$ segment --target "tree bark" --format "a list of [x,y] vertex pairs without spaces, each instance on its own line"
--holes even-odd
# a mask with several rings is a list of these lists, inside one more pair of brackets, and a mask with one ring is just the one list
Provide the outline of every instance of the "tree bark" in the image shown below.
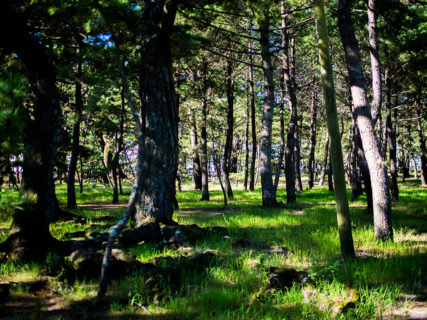
[[417,99],[416,103],[417,125],[417,129],[418,135],[421,154],[420,156],[421,166],[420,174],[421,176],[421,182],[423,187],[427,187],[427,152],[425,136],[424,137],[425,131],[423,128],[422,119],[424,119],[423,116],[421,108],[421,103],[420,99]]
[[352,1],[344,0],[339,0],[338,7],[338,21],[339,29],[345,53],[351,89],[353,104],[357,117],[357,121],[360,132],[366,159],[369,167],[371,183],[373,193],[374,211],[374,222],[375,238],[383,240],[393,240],[393,232],[391,218],[391,204],[387,176],[387,172],[385,164],[381,154],[380,149],[372,121],[371,113],[366,94],[366,90],[358,45],[355,35],[351,19],[351,5]]
[[226,85],[227,107],[227,122],[226,139],[224,149],[222,168],[222,173],[224,180],[224,187],[226,192],[229,199],[233,198],[233,193],[229,177],[230,172],[231,156],[233,144],[234,118],[234,86],[233,71],[232,58],[232,54],[230,51],[230,59],[227,59],[227,74]]
[[[391,183],[390,187],[391,191],[391,200],[397,202],[399,197],[399,193],[397,181],[398,175],[397,169],[396,146],[396,136],[395,131],[393,127],[393,121],[396,122],[396,115],[392,116],[391,87],[392,86],[391,81],[388,76],[388,70],[386,70],[386,84],[387,88],[386,93],[386,114],[387,112],[386,121],[387,143],[388,143],[390,168]],[[397,112],[397,109],[394,110]]]
[[331,149],[330,148],[329,157],[328,175],[328,190],[331,192],[335,191],[334,190],[333,177],[333,169]]
[[314,173],[315,157],[316,137],[316,133],[317,125],[316,127],[317,113],[317,104],[316,95],[317,93],[315,79],[313,76],[313,87],[311,99],[311,108],[310,143],[309,151],[308,170],[308,189],[312,189],[314,185]]
[[199,153],[198,148],[198,140],[196,123],[194,111],[190,106],[189,111],[190,134],[190,138],[192,150],[193,172],[193,176],[196,190],[201,190],[202,188],[202,177],[201,170]]
[[255,122],[256,118],[255,109],[255,93],[253,76],[252,59],[252,51],[249,54],[249,78],[248,76],[249,82],[250,105],[251,115],[251,125],[252,145],[251,166],[250,171],[250,175],[249,190],[254,192],[256,164],[257,150],[256,123]]
[[247,88],[246,97],[246,106],[245,127],[245,151],[244,172],[244,181],[243,186],[245,191],[246,191],[248,187],[249,167],[249,125],[250,115],[249,111],[250,109],[250,103],[249,88]]
[[275,175],[274,186],[275,193],[277,190],[279,183],[280,177],[281,167],[283,163],[285,146],[285,137],[284,133],[285,129],[284,124],[284,82],[283,75],[280,80],[280,90],[281,94],[280,111],[280,143],[278,161]]
[[143,153],[143,161],[141,174],[144,178],[139,186],[141,197],[136,219],[139,223],[147,219],[165,223],[173,223],[172,217],[173,213],[173,204],[175,193],[175,184],[178,162],[178,111],[174,89],[174,83],[171,70],[171,59],[170,36],[173,28],[177,7],[177,2],[173,1],[158,0],[160,1],[147,1],[144,9],[142,46],[141,55],[141,88],[143,100],[142,104],[145,111],[145,131]]
[[328,164],[329,144],[329,132],[327,132],[326,135],[326,139],[323,157],[322,164],[322,168],[320,177],[318,186],[322,187],[324,183],[324,178],[326,173],[326,169]]
[[[371,104],[371,112],[373,124],[374,128],[380,116],[380,110],[382,103],[382,89],[381,72],[381,68],[379,52],[377,36],[377,29],[375,8],[376,4],[376,0],[368,0],[368,6],[367,10],[368,14],[368,24],[369,40],[370,48],[369,46],[371,66],[372,84],[373,98]],[[381,136],[381,130],[377,133]]]
[[329,51],[329,39],[327,31],[323,0],[314,0],[313,2],[316,15],[316,24],[318,37],[319,57],[324,95],[327,119],[328,129],[331,141],[331,154],[334,170],[334,178],[338,228],[341,248],[342,257],[345,259],[353,258],[355,254],[354,249],[349,209],[347,195],[340,136],[335,96],[335,90],[333,81],[332,66]]
[[275,102],[274,97],[274,91],[273,68],[271,61],[270,42],[269,31],[270,25],[268,17],[259,24],[260,36],[261,56],[263,63],[264,85],[264,108],[263,113],[261,135],[260,162],[261,185],[262,189],[262,205],[264,206],[271,207],[277,205],[276,196],[273,185],[272,176],[271,155],[272,127],[274,107]]
[[209,89],[207,83],[207,64],[208,63],[204,62],[202,68],[202,110],[201,129],[200,148],[201,154],[200,161],[201,165],[202,195],[201,201],[209,201],[208,176],[208,164],[207,141],[207,115],[208,93]]
[[80,125],[82,118],[83,99],[82,98],[82,86],[80,80],[81,75],[82,77],[82,64],[80,60],[77,65],[77,70],[75,88],[75,122],[73,128],[73,139],[71,156],[70,163],[68,168],[67,181],[67,208],[74,208],[77,206],[76,201],[75,180],[75,176],[79,152]]
[[288,97],[288,102],[290,110],[290,119],[287,128],[287,139],[285,151],[285,172],[286,184],[287,202],[288,204],[296,202],[295,183],[294,159],[295,137],[295,132],[297,124],[296,98],[294,89],[292,84],[289,49],[289,45],[288,24],[285,11],[284,1],[281,1],[281,13],[282,41],[283,55],[282,60],[283,76]]

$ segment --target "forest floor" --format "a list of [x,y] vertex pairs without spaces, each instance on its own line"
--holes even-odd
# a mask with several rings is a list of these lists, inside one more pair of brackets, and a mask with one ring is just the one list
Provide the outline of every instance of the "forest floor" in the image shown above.
[[[147,241],[123,249],[142,263],[156,265],[163,273],[153,277],[141,271],[134,271],[112,281],[106,299],[96,299],[98,277],[85,277],[70,281],[61,277],[64,267],[71,262],[51,254],[43,262],[17,263],[2,259],[0,263],[0,319],[256,319],[427,319],[427,189],[422,189],[414,179],[400,184],[400,202],[393,204],[394,243],[374,241],[372,219],[365,209],[365,200],[363,196],[351,205],[353,235],[357,258],[343,263],[340,257],[333,193],[324,188],[316,188],[297,195],[298,207],[267,209],[260,207],[261,191],[247,192],[237,188],[234,199],[229,200],[229,208],[223,208],[222,194],[216,185],[211,188],[211,202],[199,202],[200,192],[192,191],[190,185],[184,185],[183,192],[177,194],[180,209],[174,213],[174,218],[180,225],[187,226],[194,224],[205,229],[205,233],[178,246],[159,246],[158,241]],[[95,232],[105,232],[122,215],[126,206],[128,187],[117,205],[110,204],[112,193],[109,188],[86,186],[84,194],[78,194],[78,209],[72,211],[89,219],[86,223],[61,222],[51,225],[51,232],[58,239],[85,240]],[[7,238],[12,210],[3,201],[1,205],[0,240]],[[207,252],[212,254],[208,264],[201,267],[186,263],[187,259]],[[4,191],[1,199],[8,199],[9,204],[20,203],[16,193]],[[57,191],[60,203],[65,203],[66,187],[59,184]],[[285,189],[278,189],[278,200],[285,200]],[[11,287],[7,295],[3,290],[3,283]],[[221,227],[223,232],[209,232],[214,227]]]

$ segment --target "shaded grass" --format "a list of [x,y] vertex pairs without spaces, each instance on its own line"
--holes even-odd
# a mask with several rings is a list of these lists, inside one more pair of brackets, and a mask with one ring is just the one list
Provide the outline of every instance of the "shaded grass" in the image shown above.
[[[333,193],[324,188],[315,188],[296,196],[302,208],[280,208],[268,209],[260,207],[261,191],[248,192],[234,189],[235,198],[228,201],[230,208],[223,210],[222,193],[218,190],[211,191],[211,202],[199,202],[202,193],[185,188],[184,192],[176,193],[181,209],[174,214],[175,220],[181,224],[197,223],[201,227],[222,226],[229,230],[230,238],[211,234],[191,245],[194,251],[214,250],[218,258],[208,269],[200,273],[180,272],[179,290],[171,290],[168,280],[158,284],[158,290],[165,298],[159,301],[148,295],[144,287],[146,274],[135,273],[111,284],[110,295],[115,301],[105,315],[111,317],[131,313],[145,318],[238,319],[330,319],[333,315],[331,308],[324,306],[325,302],[342,298],[350,288],[358,289],[360,300],[346,313],[337,316],[343,319],[373,319],[390,308],[403,305],[398,298],[403,293],[417,293],[426,282],[427,242],[426,236],[427,224],[427,190],[414,186],[413,180],[401,186],[400,203],[393,203],[393,222],[396,241],[384,243],[374,240],[372,217],[366,212],[364,195],[350,206],[355,247],[361,257],[345,263],[341,263]],[[269,266],[294,268],[307,271],[320,299],[310,303],[306,301],[300,286],[294,286],[261,299],[257,298],[268,285]],[[123,213],[123,209],[95,210],[84,208],[71,211],[89,218],[87,224],[57,223],[51,226],[52,235],[61,239],[67,233],[79,231],[107,231],[109,226]],[[4,280],[36,277],[43,272],[42,264],[16,264],[12,262],[3,262],[0,266],[0,277]],[[76,282],[63,291],[63,295],[68,297],[64,303],[70,308],[79,301],[93,297],[98,281]],[[154,250],[155,243],[147,243],[127,249],[142,262],[149,262],[158,257],[178,257],[186,253],[168,249]],[[85,194],[78,195],[78,203],[109,203],[113,194],[109,188],[95,188],[85,185]],[[231,241],[242,238],[288,249],[288,254],[267,254],[255,248],[233,248]],[[64,186],[57,186],[59,202],[64,204],[66,191]],[[278,200],[285,200],[285,190],[278,189]],[[140,310],[140,305],[144,305],[152,315]],[[123,204],[128,200],[126,194],[119,199]],[[7,227],[10,220],[2,221],[2,226]],[[6,234],[2,229],[1,238]],[[103,221],[102,217],[112,217]]]

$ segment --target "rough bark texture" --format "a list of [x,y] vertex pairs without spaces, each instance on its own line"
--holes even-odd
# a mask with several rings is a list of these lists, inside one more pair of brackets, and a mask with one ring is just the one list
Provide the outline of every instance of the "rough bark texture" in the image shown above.
[[351,5],[352,1],[344,0],[340,0],[338,6],[338,23],[345,54],[351,89],[353,104],[357,117],[357,121],[360,132],[365,155],[369,168],[373,194],[374,210],[374,220],[375,238],[383,240],[393,240],[393,232],[391,220],[391,204],[387,176],[386,166],[381,154],[380,149],[372,121],[371,112],[367,99],[358,44],[355,35],[351,19]]
[[192,108],[189,108],[189,112],[190,134],[190,138],[192,150],[193,170],[193,176],[196,190],[201,190],[202,188],[202,180],[201,167],[200,162],[198,141],[197,130],[194,111]]
[[10,254],[17,259],[25,259],[40,258],[54,242],[49,230],[49,224],[57,208],[57,202],[55,194],[54,175],[54,169],[56,154],[56,150],[59,140],[60,119],[61,115],[59,103],[59,98],[56,86],[56,71],[43,45],[32,36],[26,21],[20,14],[16,12],[16,8],[11,1],[3,1],[0,5],[0,47],[6,52],[14,52],[20,60],[26,76],[30,84],[31,95],[34,99],[32,118],[28,118],[24,136],[25,154],[24,152],[22,186],[25,193],[37,195],[36,204],[27,210],[16,210],[9,238],[6,242]]
[[341,253],[344,259],[351,258],[355,256],[352,234],[350,216],[347,195],[340,134],[335,96],[335,90],[333,81],[332,66],[329,51],[329,38],[327,32],[323,0],[314,0],[313,2],[316,15],[316,24],[318,37],[319,53],[319,58],[321,70],[323,89],[325,100],[328,129],[330,135],[331,145],[331,156],[334,169],[334,176],[335,192],[337,215],[337,219],[341,249]]
[[255,99],[255,93],[253,77],[252,60],[252,55],[250,52],[249,57],[250,66],[249,64],[249,75],[248,79],[249,85],[250,103],[251,117],[251,124],[252,146],[251,164],[250,171],[250,175],[249,190],[254,192],[255,181],[256,161],[257,147],[256,128]]
[[175,192],[175,182],[178,163],[178,113],[174,89],[174,83],[171,70],[170,36],[174,22],[177,6],[175,1],[146,1],[143,20],[143,31],[141,57],[141,89],[143,99],[142,103],[145,111],[145,131],[143,153],[143,161],[141,174],[144,178],[138,186],[141,197],[136,218],[139,224],[147,218],[164,223],[172,223],[173,203]]
[[316,137],[316,133],[317,125],[316,127],[317,113],[317,103],[316,96],[317,92],[315,82],[313,79],[313,87],[311,101],[311,112],[310,145],[309,149],[308,172],[308,187],[309,189],[313,188],[314,184],[314,173],[315,157]]
[[285,173],[286,181],[287,203],[292,203],[296,201],[295,186],[294,161],[295,133],[297,124],[296,101],[295,91],[292,84],[290,65],[289,46],[288,23],[286,17],[284,3],[285,2],[281,1],[281,15],[282,39],[283,55],[282,60],[283,76],[288,97],[288,102],[290,110],[290,119],[287,128],[287,141],[285,151]]
[[233,198],[233,193],[229,177],[230,172],[231,156],[233,144],[234,118],[234,87],[232,58],[231,53],[230,54],[230,59],[227,60],[227,74],[226,85],[227,107],[227,122],[226,139],[224,149],[222,168],[222,173],[224,180],[224,185],[226,193],[229,198]]
[[264,84],[264,92],[265,92],[261,134],[260,163],[261,184],[262,190],[262,202],[263,206],[274,206],[277,204],[276,197],[273,186],[272,176],[271,155],[272,127],[274,106],[275,102],[274,97],[274,91],[273,68],[271,61],[271,56],[269,38],[269,21],[262,21],[259,26],[260,32],[261,58],[263,62]]

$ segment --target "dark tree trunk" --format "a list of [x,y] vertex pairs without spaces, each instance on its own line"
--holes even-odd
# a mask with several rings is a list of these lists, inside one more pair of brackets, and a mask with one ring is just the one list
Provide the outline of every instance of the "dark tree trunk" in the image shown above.
[[249,54],[249,63],[250,61],[249,70],[249,89],[250,99],[251,121],[252,148],[251,162],[250,175],[249,190],[254,191],[255,182],[256,160],[257,148],[256,127],[255,118],[256,120],[255,107],[255,93],[253,77],[252,60],[252,51]]
[[[396,123],[396,114],[394,114],[393,120],[392,118],[391,85],[392,87],[391,81],[388,76],[388,70],[386,70],[386,84],[387,88],[386,93],[386,113],[387,111],[386,121],[387,143],[388,143],[390,168],[391,183],[390,187],[391,191],[391,201],[398,201],[399,193],[397,181],[398,175],[397,169],[396,146],[396,139],[395,128],[393,128],[393,122]],[[397,109],[394,110],[397,112]]]
[[393,240],[393,232],[391,218],[391,204],[388,183],[386,166],[384,164],[384,160],[381,155],[380,149],[373,125],[370,108],[367,100],[365,83],[364,81],[358,43],[356,39],[351,19],[351,5],[352,1],[344,0],[339,0],[338,9],[338,24],[345,53],[352,95],[353,104],[357,117],[357,121],[360,132],[365,155],[369,168],[373,195],[374,211],[374,220],[375,238],[383,240]]
[[275,190],[274,190],[272,178],[271,153],[272,148],[271,144],[272,138],[272,127],[274,107],[275,102],[274,93],[273,67],[271,61],[269,30],[270,26],[268,18],[259,24],[260,34],[261,57],[263,62],[264,84],[264,90],[265,94],[264,99],[264,106],[262,122],[261,138],[260,159],[261,186],[262,188],[262,205],[264,206],[271,207],[277,205]]
[[421,154],[420,158],[421,162],[421,178],[422,186],[426,187],[427,185],[427,151],[425,137],[425,130],[423,129],[423,125],[422,120],[426,118],[423,115],[421,108],[421,103],[420,99],[417,99],[416,103],[417,125],[417,129],[420,148]]
[[329,157],[328,175],[328,189],[331,193],[332,192],[334,191],[333,178],[333,169],[331,157],[331,150],[330,148]]
[[317,127],[316,123],[317,117],[317,102],[316,98],[317,92],[316,87],[315,78],[313,78],[313,87],[311,101],[311,117],[310,140],[309,154],[308,167],[308,189],[312,189],[314,185],[314,172],[315,158],[316,136],[316,131]]
[[207,115],[208,93],[209,89],[207,83],[207,64],[205,61],[203,64],[203,68],[202,93],[202,111],[201,128],[200,149],[201,153],[200,155],[202,188],[202,201],[209,201],[208,176],[208,164],[207,141]]
[[284,127],[284,84],[283,75],[280,80],[280,90],[281,94],[280,111],[280,146],[278,160],[275,176],[274,185],[274,189],[276,193],[279,183],[281,169],[283,162],[285,146]]
[[56,241],[49,232],[49,224],[58,207],[55,193],[54,170],[61,118],[61,113],[59,103],[59,97],[56,86],[56,71],[43,45],[33,37],[27,23],[20,14],[16,13],[14,5],[9,1],[2,1],[0,8],[0,48],[3,48],[3,53],[14,52],[22,64],[23,69],[30,85],[31,95],[34,99],[32,118],[28,117],[24,137],[25,152],[24,154],[22,184],[24,193],[37,195],[36,204],[25,210],[17,210],[14,216],[10,234],[6,242],[1,245],[14,259],[37,259],[43,257],[49,248],[55,246]]
[[295,89],[293,86],[291,74],[291,64],[289,52],[289,42],[288,25],[283,0],[281,3],[281,14],[282,38],[283,56],[282,60],[283,76],[288,97],[288,102],[290,110],[290,118],[287,129],[287,141],[285,151],[285,172],[286,182],[287,204],[292,203],[296,201],[295,184],[294,156],[295,140],[295,133],[297,125],[297,113]]
[[328,164],[329,144],[329,134],[327,131],[326,135],[326,139],[323,157],[322,164],[322,168],[320,177],[318,186],[323,186],[324,182],[324,178],[326,173],[326,169]]
[[350,110],[352,117],[352,140],[351,171],[350,178],[351,192],[352,196],[351,197],[351,201],[355,200],[363,193],[362,189],[361,180],[361,170],[358,169],[359,165],[359,156],[358,158],[359,150],[359,143],[360,139],[356,121],[356,116],[350,105]]
[[77,66],[77,73],[76,75],[77,79],[75,85],[75,122],[73,128],[73,139],[71,156],[70,163],[68,168],[67,181],[67,208],[75,208],[77,204],[76,205],[75,182],[75,176],[79,152],[80,125],[82,118],[83,99],[82,98],[82,86],[80,80],[82,73],[82,65],[80,60]]
[[177,5],[176,1],[146,1],[143,20],[143,32],[141,52],[141,90],[143,98],[142,103],[145,114],[145,123],[150,125],[145,126],[142,167],[141,174],[144,178],[138,186],[141,197],[136,219],[139,223],[147,218],[156,221],[166,223],[172,223],[173,207],[175,192],[175,184],[178,162],[178,111],[174,89],[174,83],[171,70],[170,36],[176,15]]
[[192,108],[189,108],[190,135],[190,138],[192,150],[193,172],[193,176],[196,190],[201,190],[202,188],[202,178],[200,162],[198,141],[197,130],[194,111]]
[[227,74],[226,85],[227,107],[227,122],[226,139],[224,149],[223,161],[222,166],[222,173],[224,180],[224,187],[226,192],[229,199],[233,198],[233,193],[229,177],[230,171],[231,160],[231,156],[233,145],[234,118],[234,83],[233,74],[232,55],[230,52],[230,59],[227,59]]
[[249,104],[250,99],[249,94],[249,89],[247,90],[246,99],[246,107],[245,128],[245,152],[244,173],[244,181],[243,186],[244,184],[244,189],[246,192],[248,185],[249,165],[249,122],[250,114],[249,112],[250,108]]

